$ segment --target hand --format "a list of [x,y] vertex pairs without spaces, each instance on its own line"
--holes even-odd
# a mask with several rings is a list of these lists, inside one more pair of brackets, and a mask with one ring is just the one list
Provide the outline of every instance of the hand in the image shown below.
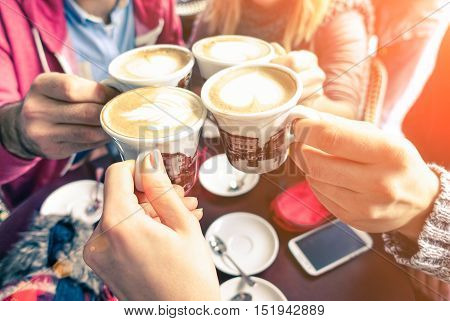
[[439,180],[436,174],[428,168],[413,145],[405,139],[399,137],[395,138],[387,135],[369,123],[348,120],[334,116],[316,112],[317,119],[304,119],[297,122],[294,128],[297,142],[291,147],[291,155],[296,164],[306,173],[306,178],[315,194],[323,205],[332,213],[347,223],[359,229],[370,232],[385,232],[397,230],[413,240],[417,240],[425,220],[432,210],[433,203],[439,192]]
[[112,165],[107,171],[105,183],[105,204],[102,218],[84,249],[84,260],[105,282],[119,299],[136,300],[220,300],[218,279],[211,255],[197,220],[191,213],[175,190],[165,172],[161,155],[159,154],[145,157],[142,178],[146,198],[159,218],[156,220],[148,216],[134,193],[134,162],[130,161]]
[[[39,156],[51,159],[63,159],[76,152],[94,148],[104,144],[110,139],[100,126],[100,112],[104,104],[119,92],[95,82],[71,75],[56,73],[46,73],[38,76],[34,81],[17,116],[16,125],[17,141],[11,149],[12,141],[4,145],[9,149],[30,157]],[[17,145],[21,146],[23,150],[19,150]]]
[[[186,197],[184,189],[179,185],[172,184],[172,186],[176,193],[182,200],[187,209],[200,221],[203,216],[203,209],[198,209],[198,199],[195,197]],[[153,207],[146,197],[145,193],[135,190],[135,194],[137,198],[140,205],[148,216],[161,223],[161,219],[158,214]]]
[[302,81],[303,87],[302,97],[300,101],[305,106],[313,107],[316,100],[320,97],[324,95],[323,84],[326,78],[325,74],[318,64],[318,58],[314,53],[304,50],[294,51],[279,56],[272,61],[273,62],[290,68],[298,74]]

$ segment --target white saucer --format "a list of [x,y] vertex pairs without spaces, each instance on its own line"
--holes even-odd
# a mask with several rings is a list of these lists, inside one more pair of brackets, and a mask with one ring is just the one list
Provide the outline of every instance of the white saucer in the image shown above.
[[255,277],[251,277],[256,284],[252,287],[248,286],[242,279],[241,277],[237,277],[229,280],[223,283],[220,287],[221,294],[222,300],[227,301],[231,300],[234,296],[240,292],[244,292],[248,293],[252,295],[252,301],[287,301],[287,299],[283,293],[273,284],[263,279]]
[[[214,221],[207,230],[205,237],[207,241],[214,235],[218,236],[226,244],[228,254],[241,268],[246,274],[253,275],[262,272],[270,266],[274,261],[278,253],[279,247],[279,241],[275,230],[266,220],[257,215],[243,212],[235,212],[223,216]],[[223,272],[232,275],[240,275],[230,262],[219,255],[213,253],[213,260],[217,268]]]
[[225,154],[220,154],[207,159],[202,165],[199,172],[199,181],[204,188],[215,195],[226,197],[232,197],[242,195],[249,192],[256,186],[259,181],[259,174],[249,174],[245,177],[243,186],[238,191],[229,191],[229,182],[234,178],[238,180],[247,174],[234,168],[229,162]]
[[59,215],[63,216],[71,214],[72,216],[89,224],[93,224],[99,220],[102,214],[103,206],[103,184],[100,183],[98,194],[99,199],[101,204],[98,210],[92,215],[88,216],[85,212],[86,209],[95,198],[96,181],[92,180],[80,180],[65,185],[52,192],[46,199],[42,205],[40,211],[41,215]]

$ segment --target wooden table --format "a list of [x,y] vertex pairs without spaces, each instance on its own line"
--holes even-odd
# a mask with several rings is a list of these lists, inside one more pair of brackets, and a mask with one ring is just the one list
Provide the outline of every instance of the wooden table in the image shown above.
[[[287,244],[290,239],[297,235],[285,231],[273,224],[269,204],[274,198],[286,188],[302,180],[302,175],[293,163],[289,161],[278,170],[269,174],[262,175],[258,185],[249,193],[238,197],[226,198],[216,196],[208,192],[197,182],[190,194],[199,198],[199,207],[204,208],[204,217],[201,222],[202,228],[204,232],[213,221],[224,214],[237,211],[243,211],[256,214],[266,219],[274,225],[280,240],[280,248],[276,259],[272,266],[257,276],[276,284],[289,300],[414,300],[414,293],[407,275],[400,266],[393,262],[392,258],[384,252],[382,240],[379,235],[373,235],[374,247],[372,251],[367,252],[347,263],[319,277],[311,277],[305,273],[290,253]],[[18,240],[20,231],[25,231],[45,199],[49,194],[57,188],[72,181],[84,179],[95,179],[95,166],[108,166],[112,161],[107,156],[93,164],[84,166],[55,181],[33,195],[12,212],[12,216],[0,225],[0,259],[12,244]],[[207,146],[209,156],[222,152],[222,147],[217,140],[201,141],[201,148]],[[195,69],[191,89],[198,94],[203,82]],[[223,273],[219,272],[220,281],[223,282],[232,277]]]
[[[280,249],[274,264],[257,276],[270,281],[279,287],[289,300],[414,300],[414,294],[407,275],[392,260],[384,251],[382,242],[379,235],[373,235],[374,241],[374,251],[367,252],[347,263],[319,277],[308,276],[301,268],[289,252],[287,243],[295,234],[284,231],[273,223],[269,206],[272,199],[285,188],[302,179],[301,175],[296,168],[293,163],[288,162],[279,170],[269,174],[262,175],[259,184],[248,194],[232,198],[225,198],[216,196],[208,192],[197,182],[190,194],[199,198],[199,206],[204,209],[204,217],[201,223],[204,232],[213,221],[224,214],[237,211],[244,211],[260,215],[273,224],[280,240]],[[75,180],[88,179],[95,179],[94,171],[92,167],[85,166],[55,181],[29,198],[20,206],[13,211],[11,217],[0,225],[0,258],[19,237],[18,233],[27,229],[30,223],[45,199],[52,191],[61,186]],[[96,165],[107,166],[111,161],[108,157],[97,161]],[[222,282],[232,277],[219,271],[219,277]]]

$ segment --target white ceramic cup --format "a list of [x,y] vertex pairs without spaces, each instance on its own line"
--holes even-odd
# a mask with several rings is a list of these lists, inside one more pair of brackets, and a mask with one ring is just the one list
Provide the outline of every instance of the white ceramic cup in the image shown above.
[[[252,37],[235,35],[221,35],[217,36],[205,38],[198,41],[193,45],[192,50],[198,64],[200,72],[202,78],[207,79],[219,71],[229,67],[235,66],[244,63],[267,63],[271,61],[276,55],[274,48],[271,44],[260,39]],[[238,39],[242,39],[242,41],[255,42],[264,45],[268,50],[268,54],[262,57],[256,59],[250,60],[243,62],[229,62],[212,58],[207,56],[203,53],[201,49],[205,43],[216,40],[220,41],[222,39],[229,38],[231,37]]]
[[[192,53],[189,49],[180,46],[163,44],[161,45],[150,45],[130,50],[116,57],[109,65],[108,70],[110,77],[100,82],[103,84],[114,88],[121,92],[122,92],[141,87],[158,87],[169,86],[187,88],[192,74],[192,70],[195,63],[195,59]],[[189,55],[190,58],[187,64],[180,69],[170,74],[156,77],[142,78],[123,77],[118,71],[124,59],[126,59],[140,51],[153,50],[157,50],[160,49],[172,49],[181,51]]]
[[[274,64],[246,64],[225,69],[217,73],[207,80],[202,89],[201,94],[202,100],[205,106],[213,115],[218,125],[223,146],[229,161],[234,167],[243,172],[260,174],[275,170],[283,164],[288,156],[289,146],[294,140],[294,136],[290,131],[295,120],[303,118],[316,118],[298,104],[302,91],[302,83],[297,74],[287,67]],[[291,77],[297,87],[295,92],[288,102],[275,108],[266,111],[255,113],[238,113],[228,112],[216,108],[210,99],[209,92],[212,86],[219,80],[228,73],[248,66],[257,67],[270,67],[281,71]]]
[[121,94],[107,103],[103,108],[100,117],[101,125],[105,132],[110,135],[117,146],[123,160],[136,160],[135,183],[136,190],[143,191],[141,174],[140,170],[143,159],[151,152],[158,150],[161,152],[166,170],[173,184],[177,184],[183,187],[186,193],[191,189],[197,180],[198,172],[198,147],[200,132],[206,118],[207,112],[202,103],[201,99],[195,94],[185,89],[174,87],[165,87],[164,90],[170,91],[175,95],[179,93],[184,95],[189,94],[202,108],[202,117],[194,124],[176,132],[175,134],[157,138],[135,138],[122,135],[116,132],[105,123],[103,115],[110,104],[114,104],[119,99],[123,99],[133,95],[141,95],[140,91],[143,91],[148,88],[135,89]]

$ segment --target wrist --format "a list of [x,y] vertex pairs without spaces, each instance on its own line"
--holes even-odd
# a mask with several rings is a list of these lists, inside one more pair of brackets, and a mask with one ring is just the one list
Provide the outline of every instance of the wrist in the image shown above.
[[440,183],[438,175],[429,168],[429,183],[427,184],[429,192],[425,198],[424,204],[420,207],[415,209],[411,214],[412,218],[408,223],[396,230],[405,236],[409,239],[413,241],[417,241],[421,232],[422,232],[425,222],[433,210],[435,200],[436,200],[439,195],[440,191]]
[[34,154],[23,144],[22,139],[23,134],[20,129],[19,122],[21,107],[23,102],[21,100],[20,102],[9,104],[0,108],[0,142],[7,151],[16,156],[26,159],[32,159],[37,156]]

